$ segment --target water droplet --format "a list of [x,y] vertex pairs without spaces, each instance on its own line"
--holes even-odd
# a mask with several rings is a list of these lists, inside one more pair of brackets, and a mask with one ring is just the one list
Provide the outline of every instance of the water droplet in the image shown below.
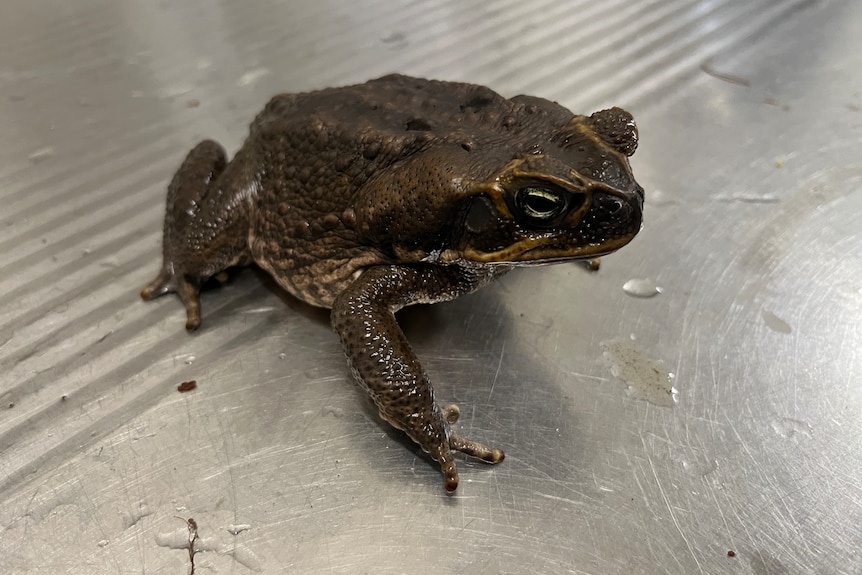
[[776,203],[780,202],[780,198],[776,195],[767,193],[763,194],[760,194],[748,192],[735,192],[729,194],[725,193],[712,195],[712,199],[717,201],[730,202],[753,203]]
[[247,524],[238,524],[236,525],[228,525],[226,529],[228,532],[235,536],[244,531],[251,529],[251,525]]
[[278,354],[278,358],[281,360],[283,360],[287,357],[286,353],[282,353],[284,352]]
[[671,205],[678,202],[669,195],[669,194],[659,189],[651,189],[646,196],[646,200],[649,205],[660,206]]
[[750,192],[735,192],[731,194],[718,194],[712,197],[712,199],[724,202],[740,202],[746,204],[776,204],[782,200],[774,194],[758,194]]
[[179,84],[171,86],[167,86],[160,90],[160,96],[163,98],[172,98],[184,95],[192,92],[193,88],[192,84]]
[[263,68],[257,68],[248,71],[241,76],[237,81],[237,86],[246,86],[251,84],[270,73],[269,69]]
[[781,333],[788,334],[792,332],[791,326],[786,322],[771,312],[766,310],[761,310],[761,316],[768,328],[774,331]]
[[394,32],[380,39],[385,44],[398,44],[406,42],[406,38],[403,33],[398,32]]
[[813,428],[807,423],[802,421],[789,418],[780,418],[772,420],[771,424],[775,432],[781,437],[785,439],[790,439],[799,437],[812,438]]
[[35,151],[31,153],[28,159],[32,164],[37,164],[53,156],[54,154],[54,148],[49,146]]
[[197,358],[193,355],[189,355],[183,360],[186,365],[191,365],[196,359]]
[[[189,545],[189,532],[187,528],[183,527],[167,533],[156,533],[154,538],[157,545],[171,549],[186,550]],[[196,545],[196,550],[201,550],[201,545]]]
[[703,477],[717,470],[718,464],[715,460],[709,459],[705,459],[700,461],[682,460],[680,462],[684,471],[692,475],[699,477]]
[[119,267],[120,263],[119,259],[115,257],[111,257],[103,260],[98,265],[103,268],[114,268]]
[[340,418],[344,416],[344,410],[341,408],[329,405],[323,407],[323,415],[332,415],[336,417],[336,418]]
[[671,407],[679,402],[679,391],[673,384],[676,376],[668,371],[660,361],[649,358],[639,351],[632,342],[625,340],[614,340],[601,343],[603,354],[609,365],[611,373],[616,377],[623,380],[628,386],[628,393],[633,397],[644,400],[659,406]]
[[275,309],[274,306],[258,306],[258,307],[246,309],[243,313],[254,314],[265,314],[271,312]]
[[663,292],[663,288],[657,286],[655,282],[647,278],[634,278],[628,280],[623,286],[623,291],[628,295],[641,298],[651,298]]
[[146,503],[141,501],[131,509],[121,514],[122,526],[124,530],[134,526],[144,518],[153,514]]

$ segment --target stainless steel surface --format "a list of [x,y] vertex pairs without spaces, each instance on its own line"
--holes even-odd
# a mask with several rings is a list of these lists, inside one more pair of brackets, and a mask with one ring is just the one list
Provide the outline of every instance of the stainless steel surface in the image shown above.
[[[0,16],[0,573],[188,573],[186,517],[197,520],[197,573],[751,573],[862,573],[862,3],[853,0],[490,2],[289,2],[98,0],[4,0]],[[507,459],[497,467],[461,461],[462,484],[456,496],[445,496],[436,466],[379,419],[352,381],[326,314],[296,303],[253,270],[203,297],[203,330],[188,336],[180,303],[170,297],[145,305],[136,294],[158,268],[165,185],[186,152],[201,137],[214,137],[235,151],[255,113],[273,93],[357,82],[392,71],[487,84],[506,95],[532,92],[584,113],[614,103],[632,110],[643,135],[633,166],[647,193],[646,225],[640,236],[592,275],[572,265],[523,270],[468,298],[402,313],[403,324],[443,400],[461,404],[464,433],[506,448]],[[679,402],[662,406],[642,400],[650,365],[673,372]],[[610,372],[615,349],[635,362],[628,386]],[[194,379],[198,389],[180,395],[177,384]]]

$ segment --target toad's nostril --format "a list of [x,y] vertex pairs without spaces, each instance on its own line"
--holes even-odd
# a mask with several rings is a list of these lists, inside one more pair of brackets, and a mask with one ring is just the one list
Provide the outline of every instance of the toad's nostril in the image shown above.
[[605,194],[598,194],[595,200],[598,208],[603,212],[609,215],[617,215],[624,207],[624,203],[618,198]]

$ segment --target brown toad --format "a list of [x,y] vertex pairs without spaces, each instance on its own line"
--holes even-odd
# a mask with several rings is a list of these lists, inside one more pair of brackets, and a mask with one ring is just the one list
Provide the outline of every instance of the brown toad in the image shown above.
[[385,420],[404,431],[440,464],[447,492],[457,489],[458,476],[452,452],[457,450],[494,464],[504,458],[503,452],[459,436],[448,427],[458,415],[454,407],[444,414],[435,402],[432,386],[393,316],[403,306],[449,300],[480,288],[516,266],[593,258],[612,252],[630,242],[642,224],[643,189],[634,181],[628,160],[637,147],[637,130],[631,115],[617,107],[581,117],[548,100],[524,96],[507,99],[482,86],[390,75],[364,84],[274,97],[253,122],[246,142],[230,163],[220,145],[204,140],[191,151],[169,185],[163,243],[162,272],[140,294],[148,300],[170,292],[177,292],[187,310],[187,330],[200,325],[199,289],[204,281],[231,266],[257,263],[292,295],[310,304],[330,308],[332,326],[340,336],[355,377],[368,392]]

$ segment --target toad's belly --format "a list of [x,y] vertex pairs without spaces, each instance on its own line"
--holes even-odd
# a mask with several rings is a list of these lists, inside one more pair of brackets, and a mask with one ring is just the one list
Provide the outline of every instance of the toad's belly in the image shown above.
[[270,274],[281,287],[298,299],[313,306],[331,308],[334,301],[361,273],[364,268],[387,263],[372,250],[347,250],[343,256],[325,257],[316,257],[303,248],[302,244],[286,245],[256,238],[250,242],[250,252],[255,263]]

